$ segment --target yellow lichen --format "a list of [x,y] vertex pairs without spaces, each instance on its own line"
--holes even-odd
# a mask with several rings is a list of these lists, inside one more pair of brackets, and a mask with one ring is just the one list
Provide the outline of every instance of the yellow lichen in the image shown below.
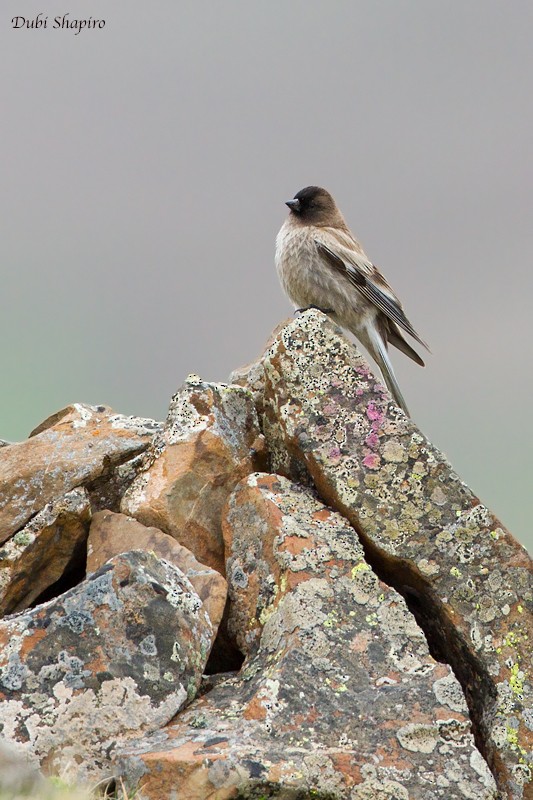
[[506,730],[507,740],[510,746],[514,749],[518,748],[518,734],[517,730],[509,726],[506,726]]
[[514,694],[521,697],[523,695],[524,685],[524,673],[521,671],[518,663],[514,663],[511,668],[511,674],[509,680],[509,684],[511,689]]
[[337,624],[338,620],[338,613],[335,611],[330,611],[327,616],[323,623],[323,627],[332,628]]
[[259,616],[259,620],[260,624],[264,626],[269,618],[275,610],[274,606],[272,604],[267,607],[263,608]]
[[461,578],[462,577],[462,573],[460,571],[457,567],[452,567],[450,570],[450,574],[455,577],[457,578]]
[[362,572],[363,571],[369,571],[370,567],[366,562],[362,561],[356,565],[352,568],[351,572],[351,576],[353,580],[354,579],[358,573]]

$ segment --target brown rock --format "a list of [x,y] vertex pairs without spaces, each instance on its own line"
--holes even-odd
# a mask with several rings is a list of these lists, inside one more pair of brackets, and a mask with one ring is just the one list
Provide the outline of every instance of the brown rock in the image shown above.
[[116,414],[106,407],[76,404],[65,409],[40,425],[28,440],[0,449],[0,544],[5,541],[48,503],[76,487],[89,482],[111,471],[115,465],[129,459],[146,448],[159,424],[152,421]]
[[291,318],[289,318],[277,325],[269,337],[263,349],[261,356],[254,361],[233,370],[229,377],[230,384],[242,386],[250,391],[257,410],[261,416],[263,412],[263,406],[264,384],[265,382],[263,361],[265,354],[274,342],[278,334],[285,326],[291,322]]
[[108,510],[116,512],[120,512],[120,505],[126,490],[130,487],[143,464],[144,452],[123,463],[116,466],[108,472],[86,485],[90,498],[92,511]]
[[474,744],[463,694],[449,667],[431,659],[424,636],[399,594],[380,582],[365,561],[355,533],[342,517],[319,503],[311,492],[273,475],[252,475],[237,487],[228,504],[224,527],[228,551],[228,574],[236,619],[253,631],[249,657],[240,675],[214,687],[161,732],[126,746],[119,758],[119,770],[140,800],[196,800],[255,797],[352,799],[397,798],[401,800],[487,800],[496,796],[493,779]]
[[145,525],[158,527],[189,548],[200,562],[224,574],[224,558],[220,519],[222,506],[236,483],[256,468],[264,443],[258,427],[257,416],[249,393],[240,387],[205,383],[193,375],[173,398],[163,432],[155,438],[146,458],[145,466],[123,498],[120,511],[136,518]]
[[132,552],[118,555],[80,585],[56,599],[31,610],[0,621],[0,728],[3,738],[14,745],[34,764],[69,781],[95,780],[111,775],[109,757],[116,746],[127,738],[158,729],[195,696],[215,632],[201,602],[189,581],[177,567],[148,553]]
[[87,572],[89,574],[97,570],[111,558],[119,553],[135,550],[142,550],[151,552],[161,559],[165,559],[178,567],[190,581],[201,600],[214,628],[218,627],[223,614],[227,593],[226,581],[219,573],[198,562],[192,553],[173,538],[154,527],[146,527],[134,519],[125,515],[101,510],[93,515],[88,541]]
[[477,731],[477,741],[483,749],[504,797],[525,798],[532,792],[533,688],[531,675],[532,605],[531,561],[526,552],[453,471],[443,456],[395,405],[357,351],[322,313],[310,310],[282,330],[265,359],[266,435],[274,453],[286,449],[308,469],[323,500],[343,513],[361,534],[367,553],[379,574],[409,597],[435,651],[448,661],[463,684]]
[[46,505],[27,525],[0,548],[0,616],[25,609],[77,562],[82,563],[85,557],[85,542],[88,534],[90,518],[90,503],[86,491],[81,488],[70,491],[61,498]]
[[[73,404],[53,413],[35,427],[30,433],[28,438],[31,438],[57,425],[62,420],[66,418],[70,418],[73,414],[77,417],[83,418],[82,404]],[[110,407],[102,405],[97,407],[100,412],[111,412]]]

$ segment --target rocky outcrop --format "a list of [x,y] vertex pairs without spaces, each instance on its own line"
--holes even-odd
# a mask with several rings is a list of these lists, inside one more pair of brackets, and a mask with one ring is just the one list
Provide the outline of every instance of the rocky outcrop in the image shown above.
[[495,798],[494,781],[473,742],[466,704],[460,687],[449,668],[431,659],[424,636],[400,596],[378,580],[364,559],[363,550],[345,519],[322,505],[313,494],[274,475],[253,475],[236,488],[226,510],[227,573],[232,587],[232,623],[249,655],[241,674],[214,689],[168,727],[128,750],[121,760],[121,773],[149,799],[198,800],[209,797],[230,798],[246,788],[245,796],[362,798],[379,796],[425,798]]
[[457,477],[443,457],[395,405],[354,347],[322,313],[312,310],[278,328],[259,361],[232,374],[237,385],[209,384],[192,375],[174,397],[165,424],[122,417],[103,407],[72,406],[44,422],[26,442],[0,447],[0,601],[7,616],[0,623],[0,734],[45,773],[93,780],[114,777],[140,800],[221,800],[268,797],[367,800],[532,799],[531,562],[525,551]]
[[265,405],[272,451],[287,451],[305,465],[323,499],[342,513],[355,527],[378,574],[407,597],[437,654],[451,664],[461,680],[484,753],[500,782],[515,797],[531,776],[527,761],[533,744],[532,718],[533,690],[530,677],[532,628],[529,610],[533,597],[530,559],[525,550],[456,475],[444,457],[396,407],[356,350],[338,334],[336,327],[319,312],[309,312],[283,330],[265,358]]

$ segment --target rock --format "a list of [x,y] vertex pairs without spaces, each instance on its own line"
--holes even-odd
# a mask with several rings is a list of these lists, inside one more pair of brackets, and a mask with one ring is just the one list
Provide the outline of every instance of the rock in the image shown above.
[[[165,424],[121,416],[102,406],[71,405],[41,423],[24,443],[0,443],[0,612],[20,612],[0,620],[0,735],[34,769],[83,782],[124,776],[138,800],[255,800],[259,798],[355,800],[533,800],[531,641],[533,637],[531,559],[392,400],[354,347],[322,313],[311,310],[276,330],[261,359],[232,373],[232,385],[206,383],[192,375],[172,400]],[[19,771],[0,743],[0,793],[26,790],[21,766],[20,785],[1,782]]]
[[170,536],[153,527],[146,527],[134,519],[125,515],[108,511],[101,511],[93,514],[88,541],[87,574],[96,571],[115,555],[132,550],[142,550],[152,552],[160,559],[164,559],[177,566],[193,585],[195,591],[201,600],[215,630],[219,624],[224,610],[227,593],[227,585],[225,579],[217,572],[198,562],[192,553]]
[[444,457],[394,404],[357,351],[319,311],[308,311],[281,331],[265,359],[265,436],[282,464],[284,448],[308,470],[323,501],[339,510],[359,532],[371,562],[381,577],[408,597],[436,653],[451,663],[465,690],[478,738],[503,795],[518,799],[532,796],[531,771],[533,686],[531,677],[532,605],[531,561],[526,552],[453,471]]
[[177,567],[148,553],[134,552],[116,556],[83,583],[53,601],[0,621],[0,728],[4,739],[16,745],[19,751],[50,774],[59,774],[67,781],[97,780],[110,774],[109,757],[116,745],[129,737],[158,729],[172,718],[196,693],[215,632],[200,600],[189,581]]
[[107,407],[75,404],[58,413],[40,425],[28,440],[0,449],[0,544],[5,541],[48,503],[62,496],[70,490],[111,472],[114,466],[131,458],[146,448],[159,425],[155,421],[115,414]]
[[108,510],[119,513],[122,499],[126,491],[131,485],[143,463],[144,453],[140,454],[125,462],[116,466],[112,470],[86,485],[90,498],[92,511]]
[[[241,385],[250,391],[259,416],[260,429],[268,434],[269,419],[264,413],[264,401],[265,381],[264,358],[275,341],[278,334],[292,319],[288,319],[278,325],[271,334],[264,349],[262,356],[257,360],[235,370],[231,373],[230,378],[231,383]],[[293,458],[284,446],[272,447],[273,437],[269,436],[270,446],[267,452],[267,464],[265,468],[270,472],[280,472],[296,482],[306,486],[312,486],[312,480],[301,460]]]
[[[84,415],[82,409],[86,407],[85,404],[71,404],[48,416],[45,420],[38,424],[30,433],[28,438],[32,438],[49,429],[55,426],[61,421],[69,418],[73,415],[83,420]],[[97,408],[99,412],[111,411],[111,409],[103,404],[97,407],[90,407],[94,409]]]
[[291,318],[289,318],[277,325],[269,337],[261,356],[256,360],[238,368],[232,371],[229,377],[230,384],[238,385],[247,389],[251,394],[258,413],[261,418],[263,411],[264,380],[264,370],[263,361],[265,354],[274,342],[278,334],[285,326],[291,322]]
[[264,443],[258,427],[257,415],[249,393],[240,387],[205,383],[193,375],[172,400],[163,432],[155,438],[146,458],[144,469],[125,494],[121,506],[121,512],[134,517],[147,526],[155,526],[189,548],[200,562],[224,574],[224,558],[220,519],[222,507],[232,489],[241,478],[253,471],[261,461]]
[[140,800],[193,800],[272,797],[287,798],[401,798],[413,800],[468,798],[479,800],[496,797],[494,782],[474,744],[463,694],[449,667],[431,659],[424,636],[399,594],[380,582],[365,561],[356,534],[341,516],[321,505],[310,491],[273,475],[252,475],[237,487],[226,508],[224,530],[228,553],[227,571],[234,608],[233,621],[252,634],[244,640],[250,654],[240,674],[216,686],[160,732],[125,746],[118,758],[118,770]]
[[85,542],[89,531],[90,505],[87,492],[81,488],[67,493],[63,497],[48,504],[21,530],[0,548],[0,616],[25,609],[77,562],[85,560]]

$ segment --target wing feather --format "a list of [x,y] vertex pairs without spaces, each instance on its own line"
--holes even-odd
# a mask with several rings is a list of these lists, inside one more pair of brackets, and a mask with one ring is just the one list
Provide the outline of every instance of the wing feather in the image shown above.
[[[386,281],[374,265],[362,254],[349,247],[340,244],[333,249],[318,238],[314,240],[318,251],[328,265],[340,274],[344,275],[353,286],[382,312],[386,317],[405,331],[429,351],[429,347],[416,331],[406,316],[401,306]],[[376,283],[381,283],[386,291],[380,288]],[[328,236],[328,241],[333,237]]]

